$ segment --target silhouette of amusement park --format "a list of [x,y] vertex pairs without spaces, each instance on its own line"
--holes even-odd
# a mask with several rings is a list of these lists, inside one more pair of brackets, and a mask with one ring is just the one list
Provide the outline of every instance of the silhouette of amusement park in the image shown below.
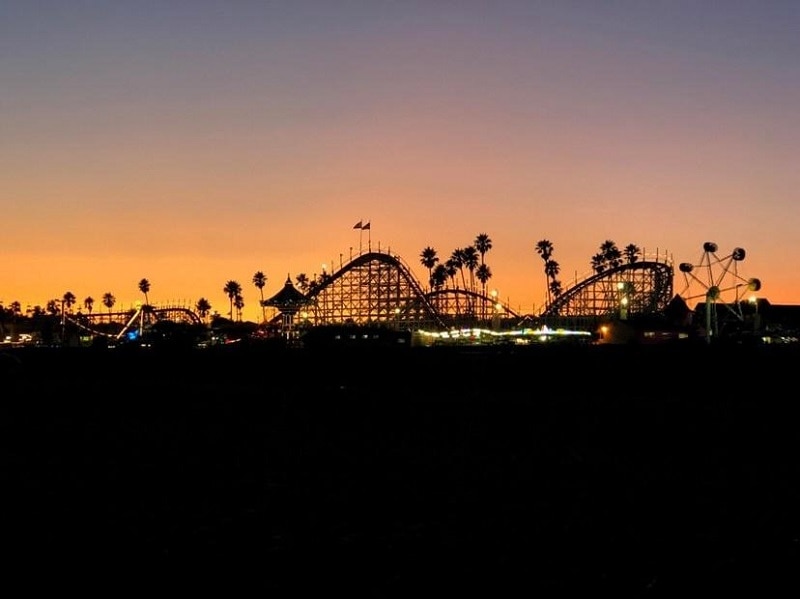
[[[430,247],[423,251],[422,262],[429,270],[428,285],[423,285],[400,255],[367,247],[340,264],[309,281],[299,276],[296,285],[288,274],[282,289],[259,303],[264,308],[272,308],[274,313],[257,327],[259,333],[296,341],[313,330],[318,339],[322,330],[340,336],[345,328],[365,328],[405,334],[399,340],[420,343],[491,343],[511,341],[520,344],[557,337],[604,343],[670,340],[701,335],[707,340],[717,336],[761,333],[770,303],[755,295],[761,288],[760,279],[744,277],[738,270],[747,253],[740,247],[721,255],[715,242],[705,242],[699,261],[679,263],[677,275],[669,252],[644,253],[632,244],[620,251],[612,241],[606,241],[592,260],[592,272],[563,289],[556,277],[559,267],[552,268],[552,245],[545,239],[536,247],[544,261],[549,295],[538,314],[524,314],[486,289],[486,276],[476,283],[475,270],[460,263],[450,266],[447,276],[435,276],[435,264],[441,274],[446,267],[430,259]],[[170,323],[202,327],[207,321],[188,307],[142,305],[136,310],[63,317],[64,324],[78,326],[85,335],[135,341],[153,328],[162,330]]]

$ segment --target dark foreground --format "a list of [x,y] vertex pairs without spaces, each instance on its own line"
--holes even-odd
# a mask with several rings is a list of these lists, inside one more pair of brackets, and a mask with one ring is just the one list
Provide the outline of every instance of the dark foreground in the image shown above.
[[131,589],[144,592],[255,591],[278,597],[332,594],[380,597],[480,594],[502,597],[607,592],[620,596],[674,596],[694,592],[797,590],[800,561],[800,474],[796,372],[800,350],[789,348],[582,348],[489,352],[436,349],[319,352],[303,351],[155,352],[147,353],[83,350],[11,352],[3,356],[0,442],[5,586],[23,582],[27,590],[94,592],[110,595]]

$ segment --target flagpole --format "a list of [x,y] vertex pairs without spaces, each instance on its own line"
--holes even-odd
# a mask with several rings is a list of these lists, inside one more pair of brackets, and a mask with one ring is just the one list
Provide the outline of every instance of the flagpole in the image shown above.
[[362,224],[361,228],[362,234],[364,229],[366,229],[369,231],[368,236],[368,251],[371,252],[371,221],[366,222],[368,223],[364,223],[361,220]]
[[[359,255],[361,254],[362,250],[362,246],[363,224],[363,219],[361,219],[355,224],[353,228],[355,228],[359,229]],[[351,249],[351,260],[352,258],[352,247]]]

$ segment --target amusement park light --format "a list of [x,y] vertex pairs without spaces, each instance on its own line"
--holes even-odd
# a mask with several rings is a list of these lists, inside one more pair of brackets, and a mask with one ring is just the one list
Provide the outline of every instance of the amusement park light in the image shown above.
[[748,302],[754,307],[755,313],[757,315],[759,314],[758,305],[758,299],[756,295],[752,295],[748,298]]
[[448,331],[431,331],[419,330],[418,333],[423,337],[431,339],[452,340],[464,339],[473,341],[477,343],[490,342],[494,339],[512,338],[516,344],[527,344],[534,340],[541,343],[549,342],[556,338],[573,337],[590,337],[591,333],[587,331],[576,331],[560,329],[552,330],[545,325],[538,329],[519,329],[508,331],[498,331],[477,328],[471,329],[452,329]]

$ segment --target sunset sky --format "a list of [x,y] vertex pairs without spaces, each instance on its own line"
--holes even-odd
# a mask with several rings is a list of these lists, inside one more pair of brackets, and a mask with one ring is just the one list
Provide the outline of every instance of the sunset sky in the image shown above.
[[[589,273],[592,256],[606,239],[672,255],[675,263],[700,261],[704,241],[717,242],[720,258],[740,246],[748,253],[738,273],[762,280],[761,295],[774,303],[800,303],[800,2],[767,0],[710,2],[676,0],[430,1],[68,1],[6,0],[0,4],[0,236],[0,301],[42,306],[70,291],[81,301],[112,292],[121,308],[140,300],[139,279],[151,280],[150,303],[192,303],[203,296],[223,315],[230,305],[223,288],[231,278],[243,285],[246,319],[260,315],[253,273],[264,271],[269,296],[301,272],[310,276],[367,244],[401,255],[424,285],[428,274],[418,256],[428,245],[443,259],[486,232],[494,245],[485,258],[494,275],[487,285],[524,313],[539,309],[546,295],[542,260],[534,250],[537,240],[551,240],[564,284]],[[368,233],[352,228],[359,220],[372,223]]]

